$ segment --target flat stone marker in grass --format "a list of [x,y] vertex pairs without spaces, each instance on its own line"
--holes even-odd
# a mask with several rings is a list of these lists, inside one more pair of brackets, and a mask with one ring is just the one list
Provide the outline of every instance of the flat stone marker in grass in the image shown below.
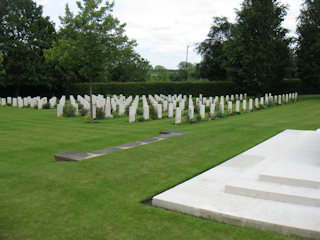
[[146,144],[147,144],[163,140],[172,137],[181,135],[187,133],[186,131],[170,130],[160,131],[160,136],[142,140],[131,143],[121,145],[113,147],[103,149],[87,153],[80,152],[78,151],[68,151],[60,153],[54,154],[54,157],[56,161],[80,161],[91,158],[100,156],[106,154],[131,148]]

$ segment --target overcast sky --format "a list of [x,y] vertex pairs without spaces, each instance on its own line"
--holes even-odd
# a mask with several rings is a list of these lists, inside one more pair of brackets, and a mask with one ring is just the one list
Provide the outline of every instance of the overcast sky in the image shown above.
[[[115,5],[113,15],[119,19],[122,23],[126,23],[126,33],[129,38],[137,40],[138,46],[135,50],[143,57],[149,60],[152,65],[162,65],[169,69],[176,69],[179,62],[186,60],[186,54],[187,46],[189,46],[189,53],[188,62],[196,63],[202,59],[194,51],[195,45],[205,39],[212,23],[212,18],[226,16],[231,22],[235,22],[235,9],[239,9],[243,0],[115,0]],[[77,13],[76,0],[36,0],[37,3],[42,5],[44,9],[44,15],[49,17],[56,25],[56,29],[60,24],[59,16],[63,16],[65,12],[65,4],[68,3],[72,12]],[[294,35],[296,28],[296,20],[299,14],[302,0],[280,0],[281,4],[286,4],[289,8],[283,26],[290,30],[290,35]]]

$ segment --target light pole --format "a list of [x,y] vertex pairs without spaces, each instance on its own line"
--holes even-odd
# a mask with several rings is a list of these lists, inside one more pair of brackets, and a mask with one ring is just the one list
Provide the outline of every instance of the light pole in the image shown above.
[[186,82],[188,79],[188,64],[187,66],[188,62],[188,48],[191,46],[187,45],[186,59]]

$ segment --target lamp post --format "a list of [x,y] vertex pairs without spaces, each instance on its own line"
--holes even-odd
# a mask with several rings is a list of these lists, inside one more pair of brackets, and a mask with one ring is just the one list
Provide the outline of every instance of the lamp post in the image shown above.
[[188,62],[188,48],[191,46],[187,45],[186,59],[186,82],[188,79],[188,64],[187,66]]

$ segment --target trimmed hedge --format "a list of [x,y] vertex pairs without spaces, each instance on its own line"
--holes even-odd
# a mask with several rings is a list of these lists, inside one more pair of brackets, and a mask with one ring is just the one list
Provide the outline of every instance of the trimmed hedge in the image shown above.
[[[202,94],[205,96],[211,96],[220,95],[233,94],[238,92],[236,86],[233,82],[227,81],[217,81],[213,82],[163,82],[159,83],[151,82],[143,82],[111,83],[93,83],[93,94],[115,94],[117,95],[122,94],[126,96],[133,95],[163,94],[165,95],[174,94],[197,95]],[[73,85],[70,89],[68,94],[77,95],[75,94],[83,95],[89,93],[89,83],[78,83]]]
[[[250,96],[257,93],[253,90],[247,89],[243,90],[230,81],[215,81],[211,82],[135,82],[119,83],[115,82],[109,83],[93,83],[93,94],[122,94],[126,96],[133,95],[163,94],[167,95],[172,94],[181,94],[197,96],[197,95],[202,94],[205,96],[218,96],[230,94],[242,93],[247,92]],[[75,95],[79,94],[82,95],[89,94],[89,83],[75,83],[67,91],[60,86],[54,86],[54,88],[50,88],[42,86],[21,86],[20,91],[20,96],[45,96],[49,97],[54,95],[58,97],[64,94],[69,95]],[[319,89],[306,89],[303,87],[300,79],[285,79],[271,89],[267,91],[273,94],[280,94],[292,92],[299,92],[300,94],[311,93],[319,93]],[[3,87],[0,86],[0,97],[15,96],[15,90],[13,86]]]

